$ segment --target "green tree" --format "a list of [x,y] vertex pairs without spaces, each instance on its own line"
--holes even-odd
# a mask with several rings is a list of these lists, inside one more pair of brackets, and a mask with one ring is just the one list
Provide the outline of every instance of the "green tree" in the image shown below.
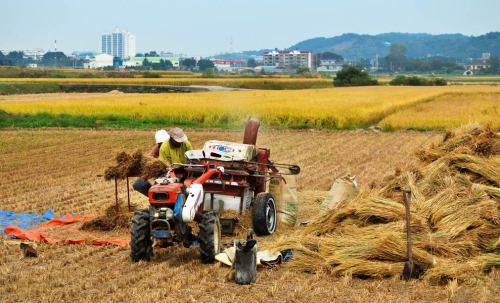
[[165,65],[167,70],[170,70],[174,68],[173,63],[169,60],[165,60]]
[[354,86],[361,86],[378,85],[378,80],[371,78],[368,73],[364,71],[358,67],[349,66],[345,66],[342,70],[337,73],[333,84],[335,87]]
[[492,74],[500,74],[500,58],[495,56],[492,56],[488,61],[488,62],[490,65],[485,71],[485,73]]
[[113,59],[113,67],[122,66],[123,62],[123,59],[120,58],[116,56]]
[[324,52],[322,53],[318,53],[315,57],[315,64],[316,66],[320,66],[320,61],[323,60],[333,60],[340,63],[341,62],[343,62],[344,58],[340,55],[334,53],[328,52]]
[[311,73],[309,68],[305,67],[298,67],[296,70],[296,74],[299,75],[301,75],[305,77],[311,77]]
[[143,67],[149,67],[151,66],[151,62],[146,58],[148,57],[144,57],[142,64]]
[[420,72],[428,72],[432,70],[432,68],[429,62],[421,61],[419,65],[416,68],[417,71]]
[[254,58],[249,58],[251,59],[248,59],[247,63],[247,67],[251,67],[252,68],[257,66],[257,64]]
[[8,60],[11,60],[12,64],[15,65],[23,65],[24,63],[24,53],[21,51],[11,51],[6,56]]
[[173,65],[171,61],[170,60],[166,60],[164,61],[165,65],[165,69],[170,70],[171,68],[172,70],[174,66]]
[[319,53],[321,59],[326,60],[336,60],[334,61],[342,62],[344,59],[341,55],[329,52]]
[[439,60],[434,60],[429,64],[431,65],[431,69],[437,71],[437,70],[441,70],[443,66],[443,62]]
[[407,59],[406,58],[406,51],[407,51],[405,46],[397,44],[392,44],[390,49],[390,53],[386,56],[385,64],[385,68],[391,70],[404,70]]
[[151,65],[153,70],[168,70],[173,68],[173,64],[170,62],[172,61],[160,59],[161,60],[157,63],[152,63]]
[[200,71],[204,71],[210,68],[213,69],[214,67],[214,63],[210,60],[204,59],[200,59],[197,64],[198,66]]
[[41,64],[45,66],[54,66],[58,67],[65,66],[72,66],[73,63],[71,59],[70,59],[62,52],[48,52],[43,55],[43,56],[41,60]]
[[181,66],[187,69],[191,69],[196,66],[196,60],[191,58],[189,58],[187,59],[181,60],[180,65]]
[[145,53],[144,56],[145,57],[159,57],[159,53],[158,55],[156,51],[150,51],[149,53]]
[[356,61],[356,66],[360,67],[362,69],[369,70],[371,66],[371,62],[370,59],[366,59],[362,58]]
[[446,86],[447,84],[446,80],[442,78],[425,78],[416,76],[412,76],[408,77],[403,75],[399,75],[388,83],[390,84],[388,85],[397,86],[403,86],[401,85],[408,86]]

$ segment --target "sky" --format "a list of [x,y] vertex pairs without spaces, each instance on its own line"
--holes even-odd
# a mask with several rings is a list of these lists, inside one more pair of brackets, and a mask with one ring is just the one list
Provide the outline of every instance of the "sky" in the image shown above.
[[68,55],[75,51],[100,51],[100,40],[103,32],[113,32],[116,28],[129,31],[136,36],[136,48],[138,53],[161,51],[192,57],[199,56],[207,58],[223,53],[268,49],[286,49],[302,41],[318,37],[330,38],[347,33],[374,35],[391,32],[441,34],[462,34],[468,36],[479,36],[491,32],[500,31],[498,16],[500,9],[500,0],[298,0],[204,0],[185,0],[181,1],[161,0],[2,0],[0,7],[0,50],[28,50],[40,48],[47,52],[56,49]]

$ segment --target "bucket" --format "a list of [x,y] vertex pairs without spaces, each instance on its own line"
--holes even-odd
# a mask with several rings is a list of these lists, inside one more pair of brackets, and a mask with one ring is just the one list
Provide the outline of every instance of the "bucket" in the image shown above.
[[235,282],[238,284],[250,284],[255,282],[257,274],[257,248],[256,241],[252,237],[252,230],[250,229],[248,233],[246,242],[238,242],[236,246],[235,253],[234,263],[235,269]]

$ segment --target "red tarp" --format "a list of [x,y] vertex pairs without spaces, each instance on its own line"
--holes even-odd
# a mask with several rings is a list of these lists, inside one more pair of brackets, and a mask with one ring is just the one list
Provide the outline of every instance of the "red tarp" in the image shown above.
[[[93,240],[72,238],[61,240],[50,237],[48,233],[42,231],[49,228],[73,223],[96,217],[97,215],[94,214],[86,215],[80,218],[77,218],[68,213],[64,219],[58,218],[53,219],[41,226],[33,230],[25,231],[13,226],[7,226],[4,231],[5,234],[14,236],[20,239],[24,239],[37,242],[45,242],[51,244],[79,244],[90,243],[93,245],[105,245],[109,244],[121,246],[128,246],[130,241],[123,239]],[[71,232],[77,232],[73,228]]]

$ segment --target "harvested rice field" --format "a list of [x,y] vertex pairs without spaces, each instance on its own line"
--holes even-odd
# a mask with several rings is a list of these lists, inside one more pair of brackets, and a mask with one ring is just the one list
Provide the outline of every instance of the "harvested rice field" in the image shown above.
[[[313,300],[325,302],[496,302],[500,281],[496,268],[500,263],[496,249],[499,227],[499,183],[497,131],[473,125],[454,132],[420,132],[404,131],[389,133],[369,131],[293,131],[264,130],[259,132],[256,146],[271,148],[271,159],[277,163],[298,164],[302,172],[296,177],[299,205],[298,222],[314,219],[307,227],[289,227],[281,223],[276,233],[268,237],[256,237],[259,248],[292,249],[295,253],[292,259],[271,269],[258,268],[256,283],[241,286],[230,280],[229,267],[218,263],[201,264],[197,246],[186,248],[178,246],[155,250],[151,262],[130,262],[129,248],[113,244],[130,239],[126,181],[118,181],[119,217],[115,222],[115,184],[97,175],[116,163],[115,158],[119,152],[135,153],[139,148],[146,154],[153,145],[154,130],[32,129],[5,129],[0,132],[0,211],[43,214],[50,208],[58,217],[72,213],[79,222],[42,229],[53,239],[76,243],[75,239],[89,240],[86,244],[60,244],[38,243],[4,237],[0,238],[0,302],[305,302]],[[417,279],[406,282],[400,279],[404,264],[405,242],[401,242],[405,216],[401,188],[412,188],[412,231],[414,235],[414,261],[424,273]],[[334,181],[347,173],[355,176],[361,190],[355,200],[342,202],[335,211],[318,212]],[[184,129],[195,149],[208,140],[242,141],[243,131],[203,130]],[[239,218],[235,236],[223,236],[223,244],[243,239],[251,221],[247,216]],[[143,195],[130,191],[131,208],[145,208],[149,204]],[[38,257],[30,257],[20,249],[21,242],[36,248]],[[105,241],[106,245],[90,245],[94,239]]]

